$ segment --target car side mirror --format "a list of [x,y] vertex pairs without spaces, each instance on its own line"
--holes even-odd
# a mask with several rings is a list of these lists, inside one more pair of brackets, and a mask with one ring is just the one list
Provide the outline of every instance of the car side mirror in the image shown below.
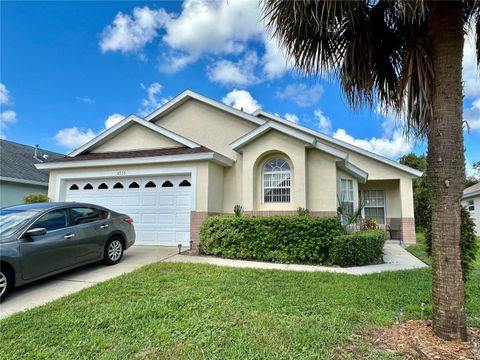
[[47,229],[45,228],[33,228],[28,230],[24,233],[24,237],[28,237],[39,236],[45,235],[47,233]]

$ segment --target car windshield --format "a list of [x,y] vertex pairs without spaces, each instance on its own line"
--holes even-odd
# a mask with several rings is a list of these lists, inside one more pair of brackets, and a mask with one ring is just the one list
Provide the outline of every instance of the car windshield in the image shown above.
[[34,216],[38,212],[26,210],[0,210],[0,236],[8,236],[14,233],[18,230]]

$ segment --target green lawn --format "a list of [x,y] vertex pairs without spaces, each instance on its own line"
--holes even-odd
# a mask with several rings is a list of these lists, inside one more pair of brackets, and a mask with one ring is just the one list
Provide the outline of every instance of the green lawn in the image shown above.
[[[87,289],[49,304],[8,318],[0,322],[0,359],[68,359],[112,358],[168,359],[316,359],[369,357],[373,359],[399,359],[393,355],[370,350],[369,340],[355,336],[369,328],[392,323],[400,306],[405,306],[407,318],[419,318],[420,302],[430,303],[430,287],[431,275],[428,269],[378,274],[360,277],[339,274],[311,273],[225,268],[207,265],[159,263],[147,266],[137,271]],[[480,327],[480,301],[468,301],[468,324]],[[469,286],[470,296],[480,300],[480,264]]]

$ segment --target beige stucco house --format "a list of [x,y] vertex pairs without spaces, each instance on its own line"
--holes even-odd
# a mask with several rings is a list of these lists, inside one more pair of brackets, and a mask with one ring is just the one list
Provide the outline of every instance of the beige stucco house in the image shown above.
[[421,174],[417,171],[386,158],[262,111],[249,114],[190,91],[185,91],[145,118],[131,115],[63,158],[38,165],[38,168],[50,170],[49,197],[57,201],[81,201],[99,204],[130,215],[135,221],[138,244],[184,245],[197,244],[199,225],[209,214],[232,213],[235,205],[242,205],[246,214],[265,215],[279,214],[294,215],[299,207],[308,208],[312,216],[336,216],[339,198],[355,208],[361,200],[365,203],[364,218],[374,217],[381,226],[389,225],[392,237],[410,243],[415,242],[412,181]]
[[462,204],[464,206],[468,209],[471,217],[475,223],[475,231],[477,235],[480,234],[480,182],[465,189],[463,193]]

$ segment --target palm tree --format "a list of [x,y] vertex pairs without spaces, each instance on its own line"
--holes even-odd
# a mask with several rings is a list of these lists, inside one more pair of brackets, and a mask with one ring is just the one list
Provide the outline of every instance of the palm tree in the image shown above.
[[272,30],[296,68],[308,75],[325,75],[338,78],[346,97],[353,108],[380,106],[394,110],[405,119],[405,128],[408,135],[428,138],[428,176],[432,194],[433,233],[432,276],[433,329],[439,337],[449,340],[466,340],[466,330],[460,244],[460,201],[463,189],[464,173],[462,102],[462,61],[465,27],[471,24],[476,27],[477,60],[480,60],[480,0],[471,1],[381,0],[299,0],[295,1],[261,0],[267,27]]

